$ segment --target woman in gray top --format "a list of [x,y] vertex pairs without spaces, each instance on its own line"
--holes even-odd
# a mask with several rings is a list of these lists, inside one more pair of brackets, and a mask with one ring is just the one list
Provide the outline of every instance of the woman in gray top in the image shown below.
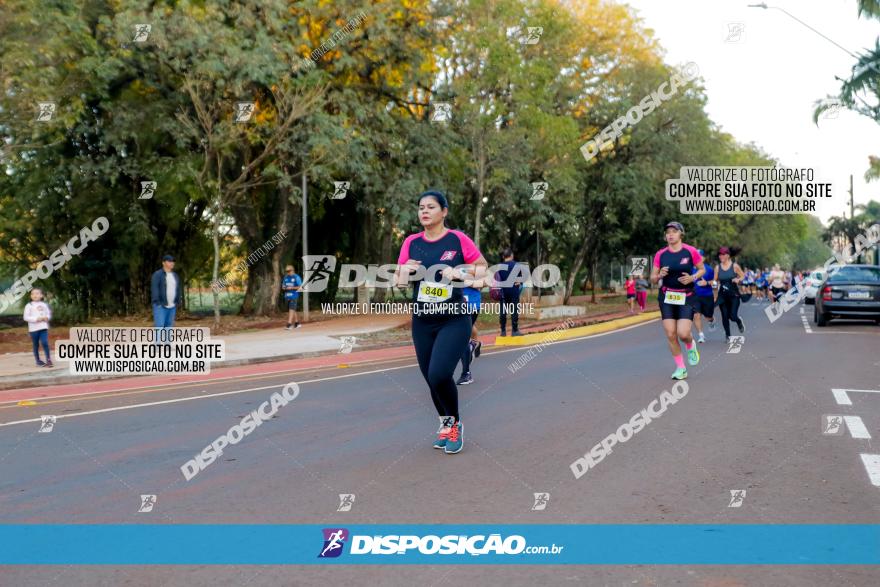
[[649,282],[640,276],[636,281],[636,300],[638,304],[641,311],[645,311],[646,307],[647,292],[649,287]]

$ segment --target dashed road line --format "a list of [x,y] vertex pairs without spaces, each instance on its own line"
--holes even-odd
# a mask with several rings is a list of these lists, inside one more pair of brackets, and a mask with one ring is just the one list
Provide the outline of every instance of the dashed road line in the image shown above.
[[867,472],[872,485],[880,487],[880,455],[874,454],[861,454],[860,456]]
[[861,418],[858,416],[843,416],[844,420],[852,438],[857,439],[870,439],[871,437]]

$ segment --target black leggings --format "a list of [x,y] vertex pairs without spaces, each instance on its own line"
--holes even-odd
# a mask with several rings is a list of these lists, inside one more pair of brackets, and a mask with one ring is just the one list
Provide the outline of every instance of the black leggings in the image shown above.
[[462,348],[466,346],[470,336],[472,323],[470,315],[462,314],[457,316],[441,317],[426,317],[412,316],[412,335],[418,363],[422,374],[429,386],[432,399],[439,416],[454,416],[459,422],[458,394],[453,375],[456,366],[462,355]]
[[730,322],[732,321],[738,324],[739,326],[740,322],[738,315],[740,300],[739,296],[731,296],[719,295],[718,300],[718,306],[721,312],[722,319],[722,323],[726,336],[730,337]]

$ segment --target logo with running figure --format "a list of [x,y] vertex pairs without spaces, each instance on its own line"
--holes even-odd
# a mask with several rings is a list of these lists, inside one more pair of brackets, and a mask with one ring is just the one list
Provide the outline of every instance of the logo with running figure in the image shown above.
[[132,41],[138,43],[142,43],[147,41],[152,28],[150,24],[136,24],[132,26],[134,30],[134,35]]
[[727,35],[723,42],[730,43],[738,43],[744,40],[744,35],[745,23],[734,22],[732,23],[727,23]]
[[339,354],[350,354],[356,342],[356,337],[350,336],[341,336],[340,339],[340,347]]
[[449,250],[451,251],[444,251],[440,258],[440,261],[448,261],[453,260],[456,255],[457,252],[453,250]]
[[251,120],[255,110],[255,102],[239,102],[235,104],[235,109],[234,118],[235,122],[247,122]]
[[737,508],[741,507],[746,496],[746,490],[730,490],[730,500],[728,506],[730,508]]
[[534,493],[534,503],[530,511],[540,511],[545,510],[549,502],[550,497],[549,493]]
[[334,181],[334,192],[331,197],[331,199],[343,199],[345,198],[350,187],[350,181]]
[[730,354],[735,354],[740,353],[744,345],[745,337],[743,336],[731,336],[729,337],[727,353]]
[[630,257],[631,265],[630,275],[639,276],[643,276],[646,272],[648,261],[648,257]]
[[154,494],[140,494],[141,500],[141,504],[138,510],[139,513],[148,513],[152,511],[156,503],[157,496]]
[[545,181],[540,181],[538,182],[532,182],[531,184],[533,191],[530,200],[543,200],[549,187],[549,183]]
[[53,429],[56,422],[56,415],[42,415],[41,418],[41,424],[38,430],[39,433],[50,433]]
[[344,512],[351,511],[356,497],[355,494],[339,494],[340,503],[337,509],[338,512]]
[[842,435],[844,431],[844,423],[843,418],[839,415],[823,415],[822,435]]
[[329,282],[329,278],[335,270],[336,264],[336,258],[332,255],[308,255],[302,257],[305,270],[304,280],[301,291],[313,293],[325,291]]
[[38,108],[37,121],[44,122],[52,121],[51,120],[55,113],[58,105],[54,102],[38,102]]
[[334,558],[338,557],[342,554],[344,545],[349,536],[349,531],[344,528],[326,528],[322,530],[324,538],[323,547],[317,558]]
[[433,103],[433,111],[430,118],[430,122],[447,122],[451,119],[452,113],[452,107],[451,103],[441,102]]
[[151,199],[154,197],[157,186],[157,181],[141,181],[141,194],[138,199]]

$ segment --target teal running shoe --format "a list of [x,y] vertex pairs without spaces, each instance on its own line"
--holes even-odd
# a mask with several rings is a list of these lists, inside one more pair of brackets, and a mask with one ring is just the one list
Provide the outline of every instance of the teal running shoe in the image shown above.
[[694,349],[688,349],[687,351],[688,359],[688,363],[693,366],[698,364],[700,359],[700,354],[695,344]]
[[450,432],[455,421],[454,417],[446,417],[440,416],[441,425],[437,432],[438,433],[438,437],[433,445],[433,448],[438,449],[445,449],[447,444]]
[[677,380],[682,380],[687,378],[687,370],[684,368],[677,368],[672,374],[671,378]]
[[446,454],[455,454],[461,451],[463,447],[463,431],[461,422],[459,421],[454,424],[450,429],[447,440],[446,445],[444,449]]

